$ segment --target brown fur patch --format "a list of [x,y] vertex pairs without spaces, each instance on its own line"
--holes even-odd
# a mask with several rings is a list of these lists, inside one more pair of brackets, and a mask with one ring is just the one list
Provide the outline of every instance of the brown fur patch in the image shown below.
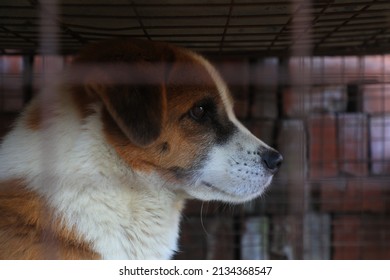
[[75,231],[67,229],[60,223],[58,218],[53,218],[53,211],[47,207],[42,198],[36,194],[25,189],[25,185],[22,180],[11,180],[0,183],[0,259],[96,259],[100,257],[91,250],[89,245],[78,236]]

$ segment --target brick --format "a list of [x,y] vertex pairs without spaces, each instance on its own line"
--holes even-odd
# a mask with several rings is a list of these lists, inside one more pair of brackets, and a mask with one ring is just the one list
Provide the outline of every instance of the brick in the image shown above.
[[361,79],[360,74],[361,69],[360,62],[360,58],[356,56],[345,56],[347,57],[343,57],[344,68],[343,72],[344,74],[344,78],[346,82],[357,82],[355,81]]
[[390,210],[390,191],[388,187],[388,183],[381,181],[377,182],[376,183],[374,179],[372,182],[367,182],[364,186],[362,197],[362,209],[359,211],[371,212],[384,213],[388,213]]
[[355,113],[350,113],[348,114],[340,114],[338,118],[338,145],[339,149],[338,151],[341,171],[347,174],[358,176],[368,176],[368,144],[367,117],[365,114]]
[[298,89],[286,88],[283,92],[283,106],[284,114],[291,117],[297,117],[308,114],[317,113],[336,113],[345,111],[347,104],[346,86],[312,86],[314,87]]
[[287,208],[290,213],[301,213],[305,209],[307,202],[306,197],[308,190],[305,186],[306,181],[307,159],[305,158],[307,146],[306,140],[307,138],[304,122],[300,120],[284,120],[281,124],[280,130],[277,141],[277,145],[279,152],[283,155],[284,159],[283,164],[278,174],[277,178],[280,183],[288,185],[286,197],[288,198],[287,204]]
[[371,172],[376,175],[388,175],[390,171],[390,116],[382,116],[380,117],[372,117],[370,120],[370,148],[372,164],[371,165]]
[[253,99],[250,105],[251,114],[252,118],[263,118],[276,119],[278,116],[276,89],[266,88],[262,88],[256,87],[254,91]]
[[320,183],[320,196],[319,201],[321,210],[327,212],[332,212],[336,213],[341,212],[353,212],[360,213],[364,212],[369,213],[380,213],[389,212],[390,208],[390,191],[387,185],[386,181],[374,178],[357,179],[355,178],[349,178],[344,180],[340,179]]
[[386,260],[390,259],[390,246],[389,242],[390,230],[390,223],[389,219],[385,216],[363,216],[362,218],[361,241],[362,246],[361,249],[361,253],[362,259],[381,259]]
[[254,118],[269,118],[273,119],[277,118],[278,114],[277,107],[277,94],[279,82],[279,67],[278,60],[274,58],[267,59],[263,59],[256,63],[251,65],[251,82],[253,94],[252,103],[250,104],[251,116]]
[[372,85],[366,85],[362,88],[363,94],[363,111],[369,113],[375,114],[376,113],[390,113],[390,84],[374,84]]
[[316,178],[333,177],[338,175],[338,166],[337,161],[338,157],[337,150],[337,128],[335,115],[313,115],[308,118],[309,140],[309,170],[310,178]]
[[327,212],[335,212],[344,211],[343,205],[344,195],[345,190],[346,186],[345,185],[346,183],[341,180],[333,180],[328,182],[324,182],[319,185],[319,190],[320,194],[319,195],[318,202],[320,210]]
[[323,61],[324,73],[326,79],[327,77],[327,82],[330,83],[338,83],[341,81],[338,79],[342,78],[343,70],[343,61],[342,57],[336,57],[324,57]]
[[389,242],[390,230],[390,222],[386,217],[378,216],[370,216],[357,214],[355,215],[337,215],[334,219],[332,224],[333,232],[333,242],[332,246],[334,259],[364,259],[377,260],[379,259],[386,260],[390,258],[390,246]]
[[306,141],[306,133],[303,121],[299,120],[284,120],[281,124],[280,130],[277,141],[277,146],[284,158],[284,161],[282,167],[283,170],[280,171],[281,178],[288,177],[285,179],[295,182],[301,181],[304,178],[305,174],[304,172],[306,168],[305,166],[306,160],[301,156],[305,154],[305,150],[307,146]]
[[335,217],[332,223],[333,233],[333,240],[332,244],[333,254],[333,259],[339,260],[340,259],[349,259],[351,260],[356,259],[360,259],[360,251],[359,247],[361,246],[359,233],[361,229],[361,222],[358,216],[353,216],[342,215]]
[[21,75],[21,74],[23,70],[23,60],[22,56],[13,56],[9,55],[11,56],[0,56],[0,63],[1,67],[0,70],[0,74],[4,75]]
[[365,78],[373,80],[378,80],[382,78],[384,73],[383,74],[384,59],[383,55],[368,55],[361,58],[363,63],[363,67],[364,73]]

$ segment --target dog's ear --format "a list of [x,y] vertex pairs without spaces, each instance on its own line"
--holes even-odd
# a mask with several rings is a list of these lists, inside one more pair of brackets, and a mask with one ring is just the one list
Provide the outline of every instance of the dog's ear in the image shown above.
[[135,85],[131,86],[118,86],[110,87],[109,90],[100,95],[103,102],[107,110],[123,133],[130,139],[130,141],[139,146],[147,146],[156,140],[159,136],[161,132],[164,116],[164,107],[165,99],[162,86],[154,85]]
[[147,146],[154,142],[159,136],[161,132],[166,110],[166,100],[164,78],[165,76],[163,63],[140,63],[117,63],[106,65],[92,71],[85,82],[85,87],[89,95],[93,94],[99,96],[110,115],[121,130],[131,142],[139,146]]

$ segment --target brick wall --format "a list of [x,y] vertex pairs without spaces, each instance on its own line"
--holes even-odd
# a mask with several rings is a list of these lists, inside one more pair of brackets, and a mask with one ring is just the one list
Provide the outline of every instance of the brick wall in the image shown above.
[[[390,190],[389,186],[390,172],[389,166],[390,158],[390,125],[389,121],[390,105],[390,89],[387,76],[390,72],[390,67],[384,67],[390,60],[386,57],[386,63],[381,59],[375,58],[361,58],[359,62],[351,65],[346,61],[340,72],[339,59],[334,59],[329,63],[323,60],[321,68],[313,71],[313,84],[304,92],[297,93],[287,88],[283,94],[284,115],[291,119],[300,119],[306,124],[308,141],[307,160],[308,175],[307,180],[310,186],[310,204],[307,211],[321,213],[330,216],[331,240],[330,257],[336,259],[389,259],[390,242],[386,238],[390,236],[390,223],[388,218],[390,211]],[[362,68],[362,64],[368,66]]]

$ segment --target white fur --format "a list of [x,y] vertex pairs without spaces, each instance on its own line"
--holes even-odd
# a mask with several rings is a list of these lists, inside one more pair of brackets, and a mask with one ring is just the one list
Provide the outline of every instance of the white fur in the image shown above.
[[266,170],[261,162],[261,158],[257,153],[261,144],[251,139],[245,139],[246,135],[242,135],[239,131],[240,136],[234,138],[226,144],[222,146],[217,146],[213,147],[211,154],[198,179],[196,184],[188,190],[191,194],[199,199],[206,200],[218,200],[236,203],[245,202],[261,195],[272,180],[272,174]]

